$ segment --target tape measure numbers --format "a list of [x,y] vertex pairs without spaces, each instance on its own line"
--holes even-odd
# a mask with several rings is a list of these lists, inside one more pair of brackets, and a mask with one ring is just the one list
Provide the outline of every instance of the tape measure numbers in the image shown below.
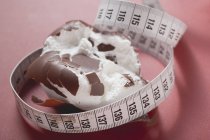
[[80,133],[98,131],[107,129],[121,125],[131,121],[147,113],[156,107],[162,102],[164,101],[169,94],[174,83],[173,60],[173,49],[182,36],[186,29],[186,25],[179,20],[162,11],[153,8],[124,1],[110,0],[102,0],[96,17],[95,24],[96,27],[104,30],[116,30],[130,37],[133,45],[153,56],[164,64],[165,67],[163,71],[145,86],[135,93],[118,101],[100,108],[80,113],[66,114],[52,114],[44,112],[32,107],[22,100],[19,95],[22,87],[27,81],[25,75],[27,68],[33,60],[40,56],[42,50],[40,49],[33,52],[20,61],[14,69],[11,75],[10,81],[16,100],[18,108],[22,116],[28,121],[36,123],[39,127],[56,132],[69,133]]

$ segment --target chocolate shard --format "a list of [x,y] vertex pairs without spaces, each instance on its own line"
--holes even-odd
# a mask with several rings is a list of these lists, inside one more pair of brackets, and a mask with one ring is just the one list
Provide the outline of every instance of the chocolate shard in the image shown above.
[[[38,81],[39,82],[43,83],[45,86],[54,91],[56,91],[54,92],[61,96],[65,98],[67,98],[67,96],[60,91],[55,87],[52,85],[51,84],[48,80],[48,74],[50,67],[52,63],[51,64],[49,60],[48,63],[47,62],[42,70],[43,71],[42,76],[42,80]],[[51,77],[50,77],[51,79],[53,78]],[[57,81],[56,83],[58,83]]]
[[116,48],[110,44],[106,44],[102,43],[97,46],[98,50],[103,52],[110,51],[114,50]]
[[105,56],[106,58],[107,59],[114,62],[116,64],[117,64],[117,60],[116,55],[113,55],[109,54]]
[[48,77],[47,77],[50,66],[50,63],[47,63],[43,69],[43,79],[37,82],[40,82],[50,89],[54,91],[56,91],[54,92],[61,96],[65,98],[66,98],[68,97],[52,85],[51,84],[48,80]]
[[62,62],[64,62],[67,67],[75,68],[79,68],[79,65],[70,61],[70,54],[63,54],[61,57]]
[[60,65],[57,63],[51,63],[48,65],[50,65],[48,69],[48,71],[47,76],[50,81],[54,84],[59,85],[57,86],[62,87],[62,85],[60,81],[59,82],[59,77],[61,72],[65,67],[66,66]]
[[92,45],[93,46],[94,46],[94,42],[93,39],[89,37],[88,40]]
[[51,63],[53,63],[57,61],[59,61],[58,52],[52,51],[50,52],[48,52],[36,59],[29,67],[27,71],[26,76],[34,80],[43,84],[50,89],[54,91],[59,95],[65,98],[66,98],[66,96],[56,88],[50,84],[48,80],[47,79],[49,68],[51,65]]
[[95,72],[91,73],[86,75],[86,76],[88,80],[91,85],[91,89],[90,94],[92,96],[102,96],[104,93],[104,85],[101,83],[99,78]]
[[126,87],[130,87],[134,85],[134,81],[132,77],[128,74],[123,74],[123,76],[129,81],[123,86]]
[[73,73],[70,69],[64,68],[61,72],[59,77],[61,78],[59,79],[62,84],[71,94],[75,96],[79,88],[79,83],[77,75]]
[[60,91],[58,89],[53,86],[47,81],[48,82],[43,83],[45,86],[54,91],[56,91],[54,92],[61,96],[65,98],[67,98],[67,96]]
[[35,96],[32,96],[31,100],[38,105],[48,107],[56,107],[61,106],[65,104],[66,103],[62,101],[57,99],[48,99],[44,101]]
[[101,83],[95,83],[91,85],[91,90],[90,95],[93,96],[102,96],[104,93],[104,85]]
[[38,58],[34,61],[32,63],[28,68],[26,75],[26,76],[30,78],[38,81],[38,82],[42,81],[41,82],[45,79],[46,75],[45,76],[46,72],[45,70],[43,73],[43,69],[47,66],[45,66],[48,61],[50,60],[52,61],[57,53],[58,52],[52,51],[50,52],[48,52]]
[[81,69],[85,72],[90,72],[95,71],[99,69],[99,65],[100,61],[96,59],[92,58],[89,57],[83,54],[76,54],[78,55],[74,55],[72,58],[72,62],[77,64],[80,65]]
[[88,74],[85,76],[87,77],[90,84],[99,83],[100,83],[100,80],[95,72]]

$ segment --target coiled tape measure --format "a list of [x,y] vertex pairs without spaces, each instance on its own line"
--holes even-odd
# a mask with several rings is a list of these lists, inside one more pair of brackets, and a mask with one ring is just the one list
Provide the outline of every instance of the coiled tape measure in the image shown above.
[[[30,63],[40,55],[41,49],[34,51],[19,62],[12,72],[10,80],[11,84],[16,100],[19,111],[26,120],[32,122],[45,129],[57,132],[68,133],[80,133],[97,131],[112,128],[129,122],[147,113],[156,107],[162,102],[164,101],[169,94],[174,82],[173,59],[173,49],[182,36],[186,29],[186,25],[179,20],[160,10],[143,5],[140,5],[125,1],[111,0],[101,0],[101,1],[94,25],[98,28],[106,30],[115,29],[124,34],[130,36],[133,45],[136,47],[153,56],[161,62],[165,66],[163,71],[151,81],[137,92],[133,93],[129,96],[111,104],[92,110],[79,113],[67,114],[53,114],[44,112],[32,107],[22,100],[19,95],[21,89],[26,82],[25,72]],[[151,0],[145,2],[157,1],[158,0]],[[157,4],[152,6],[154,7],[158,6]]]

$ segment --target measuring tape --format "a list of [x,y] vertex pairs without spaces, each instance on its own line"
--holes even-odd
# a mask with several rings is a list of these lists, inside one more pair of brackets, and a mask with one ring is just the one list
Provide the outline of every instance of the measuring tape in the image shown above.
[[174,83],[173,60],[173,47],[175,47],[186,29],[186,25],[178,19],[177,19],[162,11],[143,5],[138,5],[130,2],[114,0],[101,0],[95,22],[95,27],[101,30],[114,30],[124,34],[130,37],[133,45],[134,46],[153,56],[161,62],[162,62],[165,67],[163,71],[146,85],[133,94],[118,101],[102,107],[92,110],[79,113],[65,114],[55,114],[43,112],[32,107],[22,100],[19,95],[21,90],[28,80],[25,75],[27,68],[34,60],[40,56],[42,49],[39,49],[33,52],[20,61],[14,69],[11,75],[10,80],[11,86],[14,92],[18,109],[21,114],[27,121],[32,122],[42,128],[56,132],[69,133],[80,133],[98,131],[115,127],[129,122],[146,114],[157,106],[163,101],[164,101],[169,94]]

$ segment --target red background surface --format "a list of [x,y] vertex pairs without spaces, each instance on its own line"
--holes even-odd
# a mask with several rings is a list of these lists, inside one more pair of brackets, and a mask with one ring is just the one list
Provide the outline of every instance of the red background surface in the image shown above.
[[[84,1],[86,0],[79,0],[75,1],[65,0],[58,1],[54,0],[9,0],[5,1],[1,0],[0,9],[0,72],[0,139],[4,140],[17,139],[15,140],[42,139],[118,139],[158,139],[183,140],[187,139],[194,140],[206,140],[210,139],[210,70],[210,19],[210,1],[206,0],[195,1],[187,0],[184,1],[180,0],[160,0],[165,10],[173,15],[183,20],[188,26],[188,30],[184,37],[175,50],[175,66],[176,82],[172,93],[164,103],[162,103],[158,109],[158,119],[156,125],[148,127],[140,123],[132,123],[124,125],[120,127],[105,131],[95,133],[83,134],[61,134],[44,131],[37,131],[30,127],[20,116],[16,108],[14,98],[9,83],[9,76],[16,63],[24,56],[33,50],[42,47],[42,44],[47,35],[58,26],[71,19],[81,19],[90,23],[93,23],[98,4],[98,0]],[[151,69],[147,71],[153,71]]]

